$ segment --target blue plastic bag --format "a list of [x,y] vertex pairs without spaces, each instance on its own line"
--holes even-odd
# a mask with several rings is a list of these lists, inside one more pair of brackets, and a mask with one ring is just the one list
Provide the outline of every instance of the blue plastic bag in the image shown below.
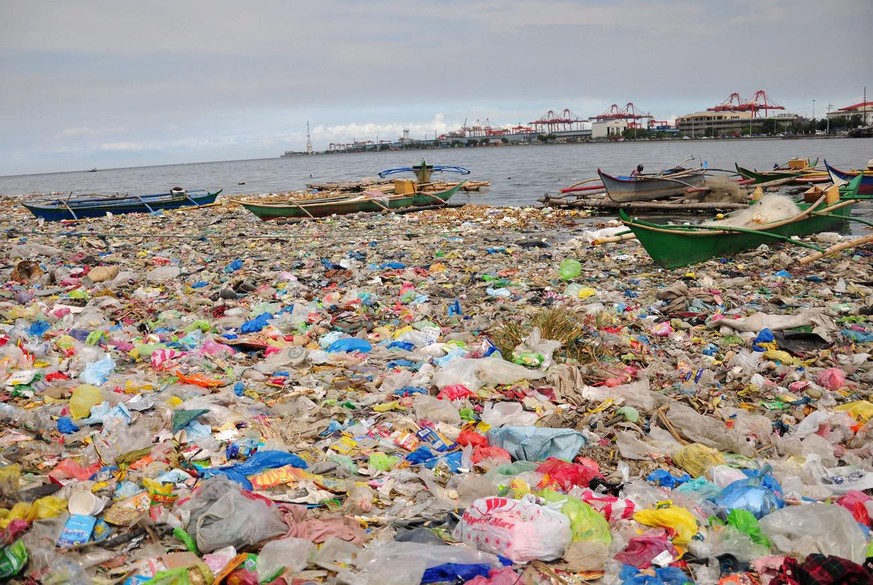
[[281,451],[268,450],[257,452],[243,463],[223,467],[202,469],[200,474],[205,478],[223,475],[238,483],[246,490],[252,490],[253,486],[246,476],[256,475],[267,469],[272,469],[290,465],[297,468],[307,469],[307,463],[298,456]]
[[240,333],[246,334],[258,332],[265,328],[272,318],[272,314],[264,312],[251,320],[244,323],[240,326]]
[[372,344],[367,340],[356,338],[343,338],[334,342],[325,350],[330,353],[345,352],[352,352],[356,351],[366,353],[372,350]]
[[115,361],[108,354],[99,360],[87,364],[84,370],[79,377],[82,382],[96,386],[100,386],[107,381],[109,376],[114,369],[115,365]]
[[[727,511],[738,509],[745,509],[759,519],[785,506],[781,487],[776,480],[769,475],[769,466],[765,467],[760,473],[752,472],[752,476],[747,479],[734,481],[723,489],[720,494],[713,499],[713,503]],[[749,470],[744,472],[750,474]]]
[[231,273],[237,271],[242,268],[244,262],[240,259],[235,259],[222,270],[226,273]]

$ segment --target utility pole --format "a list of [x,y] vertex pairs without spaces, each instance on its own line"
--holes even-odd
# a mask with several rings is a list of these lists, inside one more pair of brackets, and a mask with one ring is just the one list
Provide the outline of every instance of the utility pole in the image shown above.
[[816,100],[814,98],[812,101],[812,116],[813,130],[813,134],[815,134],[815,104]]
[[830,112],[833,107],[833,104],[829,103],[827,107],[827,124],[826,135],[829,135],[829,128],[830,120],[829,116]]

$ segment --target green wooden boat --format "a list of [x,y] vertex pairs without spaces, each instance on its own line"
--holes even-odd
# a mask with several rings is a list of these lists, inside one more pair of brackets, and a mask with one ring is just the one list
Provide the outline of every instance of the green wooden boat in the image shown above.
[[754,181],[755,184],[766,183],[779,180],[786,180],[790,183],[797,184],[822,183],[830,181],[830,177],[827,172],[819,171],[811,169],[799,170],[777,170],[761,172],[750,170],[735,164],[736,169],[738,174],[744,178]]
[[233,200],[262,220],[281,219],[309,219],[363,212],[402,212],[429,208],[444,207],[462,186],[462,182],[445,189],[432,189],[430,184],[422,184],[411,181],[396,181],[388,191],[367,191],[359,193],[305,200],[262,201],[254,200]]
[[802,236],[845,228],[851,217],[852,206],[858,201],[849,197],[856,192],[861,181],[853,181],[846,190],[841,190],[839,199],[830,205],[826,204],[824,195],[812,204],[799,204],[801,211],[793,217],[757,226],[753,229],[712,225],[660,225],[632,218],[623,210],[619,210],[620,219],[633,233],[656,264],[666,268],[677,268],[716,258],[725,257],[766,244],[786,242],[820,251],[820,247],[805,242],[793,240],[792,236]]

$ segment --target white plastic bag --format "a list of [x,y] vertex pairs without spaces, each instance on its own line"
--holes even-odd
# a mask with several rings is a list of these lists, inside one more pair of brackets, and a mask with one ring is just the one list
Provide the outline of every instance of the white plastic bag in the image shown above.
[[537,504],[533,496],[529,495],[521,500],[498,497],[477,498],[465,511],[454,531],[454,537],[480,550],[491,552],[504,556],[517,563],[538,560],[550,561],[562,557],[572,538],[569,519],[559,512]]
[[260,551],[257,560],[257,570],[259,581],[264,582],[275,579],[283,569],[289,570],[293,573],[299,572],[307,566],[309,559],[316,551],[315,545],[307,539],[288,537],[267,542]]

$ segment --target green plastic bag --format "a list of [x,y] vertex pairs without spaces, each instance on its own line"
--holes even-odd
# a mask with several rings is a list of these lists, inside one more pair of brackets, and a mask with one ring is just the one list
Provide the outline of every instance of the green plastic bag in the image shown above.
[[771,547],[771,543],[765,534],[761,530],[758,519],[749,511],[741,508],[735,508],[727,515],[727,523],[748,536],[756,544],[769,548]]
[[28,552],[22,540],[17,540],[12,544],[3,548],[0,554],[0,578],[8,578],[18,574],[28,561]]
[[612,539],[608,523],[604,516],[589,505],[576,498],[548,489],[539,492],[539,496],[551,503],[564,503],[560,511],[570,519],[571,524],[572,542],[582,541],[591,542],[598,542],[609,545]]

